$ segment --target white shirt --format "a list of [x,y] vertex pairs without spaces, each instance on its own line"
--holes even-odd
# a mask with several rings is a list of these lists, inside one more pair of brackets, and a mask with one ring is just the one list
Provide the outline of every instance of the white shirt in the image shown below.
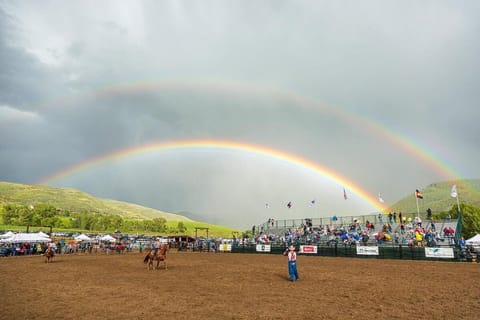
[[288,254],[288,261],[296,261],[296,252],[294,251],[289,251]]

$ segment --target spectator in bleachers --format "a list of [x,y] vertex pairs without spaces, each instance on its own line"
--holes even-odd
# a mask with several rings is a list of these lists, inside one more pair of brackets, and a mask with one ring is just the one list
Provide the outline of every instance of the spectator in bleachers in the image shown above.
[[422,227],[422,221],[420,217],[418,216],[415,217],[415,222],[416,226],[421,227]]
[[403,223],[401,223],[400,227],[400,231],[402,235],[405,233],[405,224]]
[[425,234],[425,239],[427,247],[436,247],[436,241],[434,233],[430,230]]
[[396,231],[394,234],[394,240],[395,244],[399,244],[400,242],[400,234]]
[[415,233],[415,238],[417,246],[422,247],[423,245],[423,236],[419,230],[416,230]]
[[369,230],[371,226],[371,224],[369,220],[367,220],[365,224],[366,229]]
[[383,232],[378,232],[375,237],[375,239],[377,242],[377,244],[382,244],[385,240],[385,238]]
[[465,237],[461,237],[458,241],[458,244],[462,252],[465,252],[466,246],[466,242],[464,238]]
[[363,246],[367,246],[369,238],[369,236],[367,232],[368,231],[364,231],[362,232],[361,241]]

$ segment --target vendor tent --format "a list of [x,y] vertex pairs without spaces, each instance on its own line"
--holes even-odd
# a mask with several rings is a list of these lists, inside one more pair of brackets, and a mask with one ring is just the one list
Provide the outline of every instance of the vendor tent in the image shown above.
[[77,241],[91,241],[92,239],[86,235],[84,234],[80,234],[80,235],[75,237],[74,239]]
[[3,234],[0,234],[0,239],[3,239],[12,237],[14,234],[13,232],[9,231]]
[[113,237],[109,235],[106,235],[100,238],[101,241],[108,241],[113,242],[117,240]]
[[51,239],[47,237],[42,236],[37,233],[18,233],[16,234],[15,234],[9,238],[2,239],[1,242],[10,243],[27,243],[25,242],[32,243],[43,243],[51,241]]
[[41,231],[40,230],[37,234],[40,236],[48,238],[49,236],[49,235]]
[[471,238],[467,239],[466,242],[467,245],[480,246],[480,234],[477,234]]

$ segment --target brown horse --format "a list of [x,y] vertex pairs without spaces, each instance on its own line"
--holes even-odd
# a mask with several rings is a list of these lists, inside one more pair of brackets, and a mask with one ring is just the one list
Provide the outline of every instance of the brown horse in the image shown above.
[[153,249],[149,251],[144,260],[145,265],[146,264],[148,263],[148,269],[151,270],[153,269],[153,261],[155,260],[157,261],[156,268],[154,269],[159,269],[160,265],[160,262],[163,262],[165,270],[169,269],[167,268],[166,255],[168,251],[168,244],[162,244],[158,250],[156,255],[155,256],[155,251]]
[[45,253],[45,263],[48,263],[53,262],[54,252],[53,248],[51,247],[47,248],[47,249]]

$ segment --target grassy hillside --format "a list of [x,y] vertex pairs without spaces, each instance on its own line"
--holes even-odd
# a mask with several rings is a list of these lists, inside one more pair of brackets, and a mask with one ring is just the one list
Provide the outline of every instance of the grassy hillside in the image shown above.
[[[108,199],[103,199],[97,198],[87,193],[72,189],[55,188],[51,187],[35,185],[29,185],[5,182],[0,182],[0,206],[7,204],[14,204],[26,206],[32,205],[45,204],[58,208],[72,212],[85,212],[118,215],[123,217],[143,220],[148,219],[163,218],[167,221],[166,225],[169,230],[175,230],[179,222],[182,222],[186,230],[183,234],[195,236],[195,228],[209,228],[209,237],[231,237],[237,230],[226,227],[200,222],[194,221],[184,216],[165,212],[129,203]],[[24,230],[25,226],[0,225],[4,230]],[[198,230],[198,236],[206,237],[206,230]],[[81,230],[81,232],[89,232],[92,230]],[[43,227],[37,227],[38,230]]]
[[[422,189],[423,200],[419,200],[420,213],[424,214],[427,209],[430,208],[434,214],[437,213],[448,211],[456,204],[456,199],[450,196],[451,188],[455,183],[457,186],[457,190],[460,202],[474,205],[480,207],[480,179],[473,179],[471,180],[461,180],[440,182],[434,183]],[[400,200],[389,208],[387,212],[392,211],[408,213],[413,213],[417,211],[415,196],[413,192],[409,195]]]
[[68,210],[74,212],[92,212],[119,215],[128,218],[148,219],[159,218],[164,218],[168,221],[192,221],[186,217],[124,202],[106,199],[97,198],[89,194],[73,189],[66,189],[35,185],[28,185],[5,182],[0,182],[0,205],[9,204],[31,205],[42,204],[47,204],[64,210]]

